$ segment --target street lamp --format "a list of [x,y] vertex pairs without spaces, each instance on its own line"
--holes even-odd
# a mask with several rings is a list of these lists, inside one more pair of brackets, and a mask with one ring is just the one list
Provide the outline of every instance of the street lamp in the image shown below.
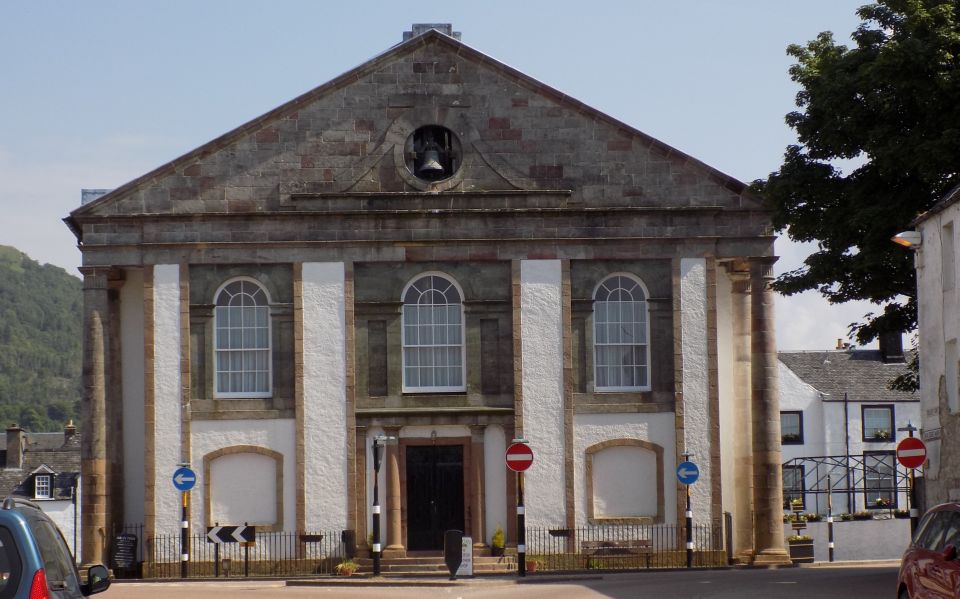
[[393,436],[381,435],[376,436],[373,440],[374,481],[373,494],[372,518],[373,524],[373,545],[372,549],[373,565],[373,575],[378,577],[381,573],[381,559],[382,553],[380,540],[380,518],[381,510],[379,502],[379,476],[383,447],[388,443],[394,442],[398,439]]

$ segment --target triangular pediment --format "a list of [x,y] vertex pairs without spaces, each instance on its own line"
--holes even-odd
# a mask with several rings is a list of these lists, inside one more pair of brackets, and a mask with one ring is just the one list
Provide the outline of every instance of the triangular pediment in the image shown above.
[[[626,206],[765,211],[761,202],[749,194],[741,182],[438,31],[432,30],[399,44],[342,75],[75,210],[67,221],[79,235],[83,219],[119,216],[214,214],[262,214],[302,208],[303,198],[346,194],[569,191],[574,203],[589,206]],[[461,164],[454,175],[443,181],[422,181],[409,168],[409,140],[417,128],[426,125],[442,126],[458,137]]]

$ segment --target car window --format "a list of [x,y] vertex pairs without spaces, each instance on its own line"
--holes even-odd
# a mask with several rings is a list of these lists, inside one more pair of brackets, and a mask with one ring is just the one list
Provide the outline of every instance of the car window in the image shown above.
[[958,549],[960,549],[960,513],[954,512],[952,517],[943,532],[943,538],[936,550],[941,551],[948,545],[952,545]]
[[52,523],[48,520],[36,517],[28,517],[27,520],[36,540],[43,563],[49,589],[57,596],[57,591],[65,591],[64,596],[72,596],[79,593],[79,584],[73,562],[62,536]]
[[923,549],[934,550],[941,540],[943,535],[944,529],[947,524],[952,513],[944,511],[940,511],[933,514],[919,534],[916,546]]
[[22,562],[11,533],[6,527],[0,527],[0,599],[12,599],[17,590],[22,572]]

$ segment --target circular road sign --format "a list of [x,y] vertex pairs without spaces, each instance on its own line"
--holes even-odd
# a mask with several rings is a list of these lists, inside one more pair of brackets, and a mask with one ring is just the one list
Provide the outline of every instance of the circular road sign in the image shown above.
[[505,456],[506,466],[510,469],[516,472],[522,472],[527,470],[533,462],[534,457],[532,450],[526,443],[513,443],[507,448]]
[[179,467],[174,473],[172,478],[175,488],[180,491],[188,491],[193,488],[196,482],[196,474],[190,468],[184,467]]
[[695,483],[699,477],[699,468],[695,463],[688,461],[684,461],[678,466],[676,471],[678,480],[681,484],[688,485]]
[[925,462],[927,455],[926,447],[921,439],[914,437],[909,437],[904,439],[897,445],[896,452],[898,461],[905,467],[913,469],[919,467]]

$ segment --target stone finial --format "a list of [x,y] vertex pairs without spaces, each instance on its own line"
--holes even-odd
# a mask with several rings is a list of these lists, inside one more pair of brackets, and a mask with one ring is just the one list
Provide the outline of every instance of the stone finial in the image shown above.
[[424,34],[434,29],[443,34],[458,40],[461,40],[461,32],[457,32],[453,31],[452,24],[448,23],[414,23],[411,30],[403,32],[403,42]]

